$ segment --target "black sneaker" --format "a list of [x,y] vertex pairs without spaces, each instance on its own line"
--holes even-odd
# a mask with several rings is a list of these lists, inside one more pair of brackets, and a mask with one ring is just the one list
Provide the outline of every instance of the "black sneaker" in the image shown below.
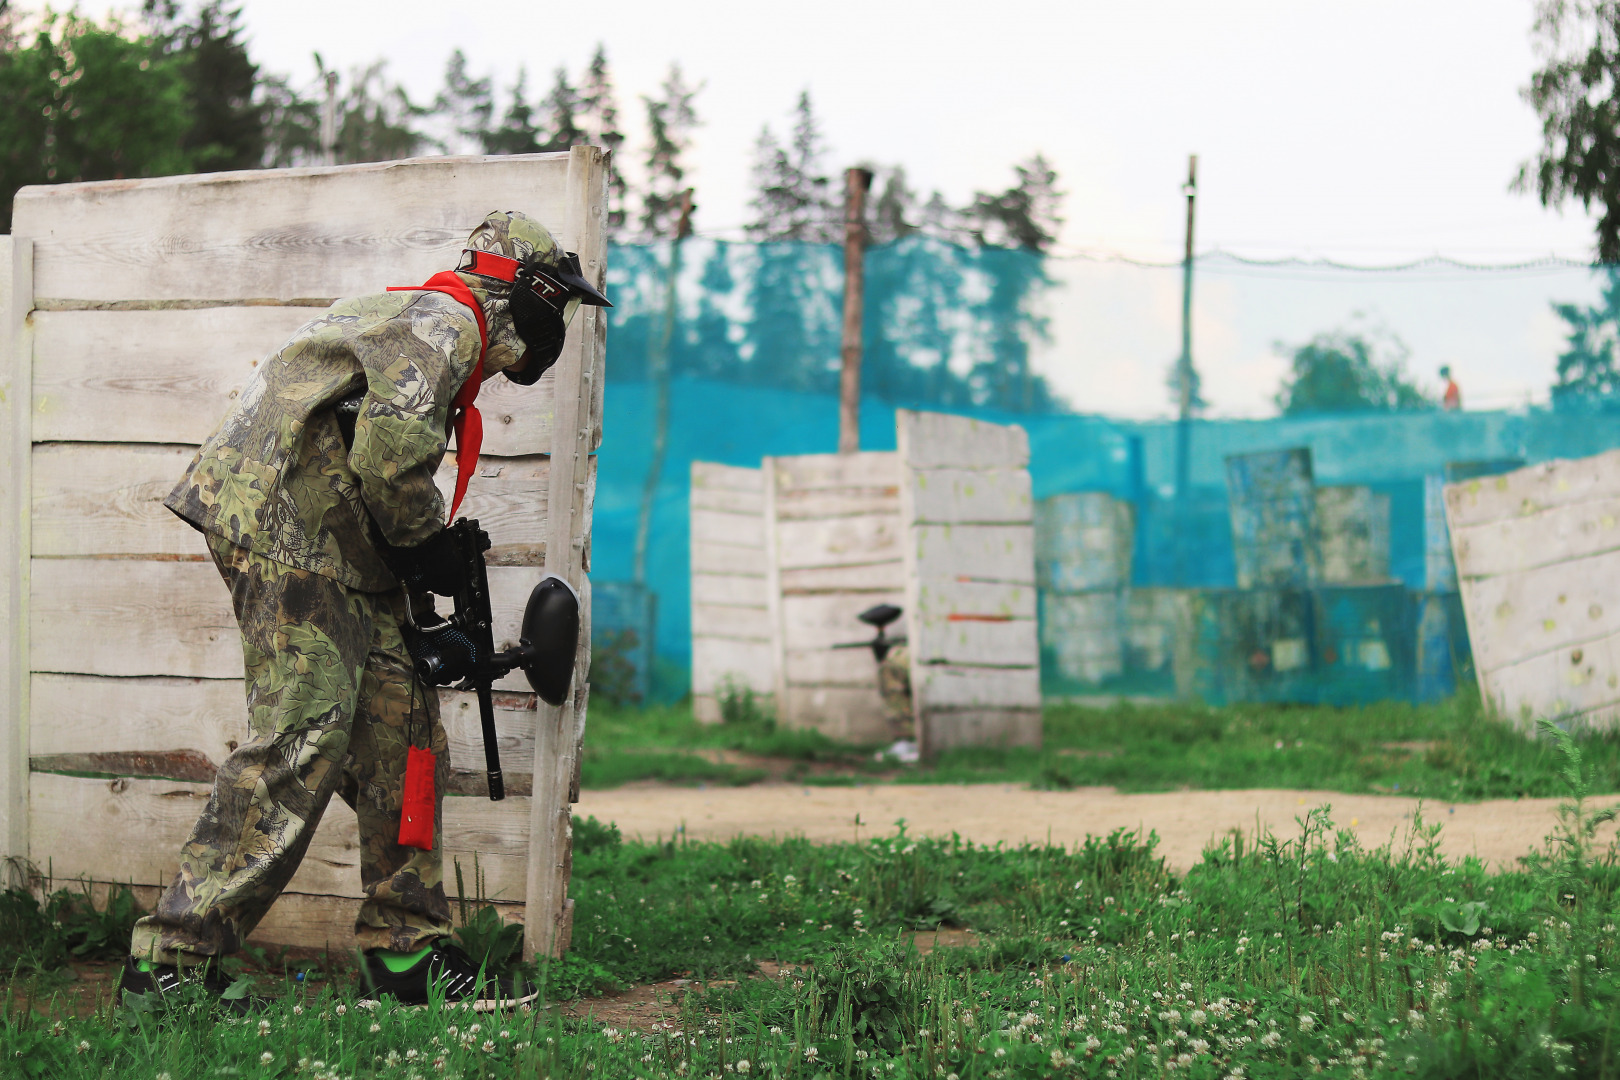
[[484,973],[460,947],[443,940],[433,942],[430,952],[405,971],[393,972],[372,950],[362,954],[361,976],[362,993],[373,999],[385,994],[405,1005],[416,1006],[430,1004],[430,987],[444,1004],[483,1012],[514,1008],[534,1001],[540,995],[537,987]]
[[124,1003],[131,994],[147,1003],[152,1003],[187,986],[198,986],[219,1006],[244,1015],[261,1002],[234,988],[237,982],[220,970],[217,962],[207,962],[182,970],[173,965],[155,964],[147,971],[141,971],[133,957],[128,957],[119,982],[119,1000]]

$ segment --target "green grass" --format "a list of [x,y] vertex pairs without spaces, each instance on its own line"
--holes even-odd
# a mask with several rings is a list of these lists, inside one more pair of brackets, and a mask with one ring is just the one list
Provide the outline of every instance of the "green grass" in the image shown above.
[[[701,726],[684,705],[636,709],[592,706],[582,772],[585,787],[602,788],[638,780],[745,785],[771,773],[793,781],[814,784],[865,782],[880,779],[920,783],[1014,782],[1049,788],[1101,785],[1132,791],[1269,787],[1407,794],[1452,801],[1558,795],[1560,756],[1548,739],[1529,737],[1485,714],[1472,694],[1431,705],[1388,703],[1357,707],[1251,705],[1216,708],[1182,704],[1050,705],[1045,709],[1042,750],[957,750],[913,769],[873,761],[874,747],[841,747],[815,732],[779,730],[756,710],[735,722]],[[1620,791],[1620,733],[1591,731],[1577,736],[1594,774],[1594,791]],[[751,755],[746,765],[714,760],[722,750]]]
[[[1414,822],[1406,844],[1367,851],[1319,810],[1282,836],[1229,838],[1183,877],[1166,868],[1150,836],[1121,832],[1070,849],[1033,845],[1008,848],[894,835],[836,846],[743,839],[729,843],[627,843],[608,825],[580,822],[574,864],[575,930],[572,954],[543,971],[552,999],[681,974],[707,991],[686,995],[674,1031],[622,1032],[545,1007],[505,1018],[436,1011],[361,1010],[341,979],[272,984],[278,995],[263,1017],[222,1022],[194,1001],[158,1014],[127,1010],[78,1020],[53,1016],[48,996],[0,1012],[0,1075],[154,1080],[214,1077],[791,1077],[926,1078],[1239,1076],[1612,1077],[1620,1074],[1620,860],[1609,819],[1588,802],[1580,747],[1569,742],[1560,758],[1569,802],[1549,853],[1511,872],[1488,873],[1476,862],[1447,863],[1437,852],[1437,829]],[[918,956],[909,933],[942,924],[972,927],[981,944]],[[749,977],[762,959],[789,965],[780,978]]]

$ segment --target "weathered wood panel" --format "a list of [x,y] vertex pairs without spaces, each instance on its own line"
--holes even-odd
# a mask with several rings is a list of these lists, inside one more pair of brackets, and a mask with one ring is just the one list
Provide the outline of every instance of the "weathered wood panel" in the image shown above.
[[779,521],[814,521],[868,515],[891,516],[898,512],[899,494],[896,486],[872,487],[851,487],[778,490],[777,496],[777,517]]
[[817,489],[848,489],[897,488],[901,480],[897,458],[891,452],[863,452],[847,455],[833,454],[799,455],[772,459],[777,494],[804,492]]
[[[50,864],[54,877],[167,886],[176,869],[179,849],[207,801],[210,785],[157,780],[129,779],[103,780],[38,773],[32,775],[30,853],[35,864]],[[449,891],[454,891],[453,860],[461,860],[470,891],[473,854],[487,878],[486,896],[516,902],[524,899],[524,863],[528,840],[529,799],[516,796],[495,804],[483,798],[459,797],[445,799],[443,840]],[[359,842],[354,813],[335,796],[324,813],[309,850],[289,885],[290,892],[360,898]],[[84,821],[97,821],[98,828],[85,830]]]
[[[28,822],[27,718],[29,707],[28,651],[30,546],[28,522],[30,513],[31,372],[32,328],[27,315],[32,306],[32,248],[29,240],[0,236],[0,860],[22,856],[27,852]],[[0,872],[0,887],[21,884]]]
[[719,694],[735,685],[768,697],[775,690],[775,676],[767,586],[764,478],[761,470],[694,461],[691,468],[692,681],[695,714],[702,723],[721,720]]
[[[41,311],[33,314],[37,327],[33,365],[34,441],[137,442],[199,445],[213,432],[256,365],[273,352],[297,329],[321,312],[317,309],[255,306],[172,310],[92,311]],[[522,387],[498,377],[490,379],[478,397],[485,420],[484,452],[498,457],[549,453],[556,378],[549,372],[531,387]]]
[[805,568],[851,566],[892,561],[899,556],[900,540],[898,513],[868,513],[811,520],[777,520],[775,526],[777,566],[783,571]]
[[783,569],[779,574],[781,595],[831,593],[884,593],[897,592],[903,589],[904,573],[904,561],[897,557],[886,561],[848,566],[814,567]]
[[[565,194],[569,153],[491,158],[431,158],[328,169],[267,170],[24,188],[17,194],[12,231],[38,243],[36,296],[98,301],[340,297],[382,290],[387,285],[414,284],[455,263],[468,233],[489,210],[515,206],[553,227],[564,247],[584,252],[581,225]],[[206,222],[207,241],[200,239],[200,222]]]
[[1620,544],[1615,544],[1615,512],[1620,503],[1620,453],[1613,452],[1585,459],[1549,462],[1512,472],[1446,485],[1443,496],[1472,650],[1482,695],[1504,715],[1521,723],[1542,716],[1612,722],[1620,694],[1615,641],[1620,637]]
[[[29,756],[35,761],[59,756],[98,754],[118,755],[192,753],[214,769],[248,734],[242,681],[236,679],[124,678],[36,673],[32,677]],[[520,693],[495,694],[497,734],[508,782],[527,775],[532,765],[535,719],[533,695]],[[483,771],[482,739],[475,696],[444,688],[439,690],[441,716],[449,738],[452,767],[481,776]],[[107,702],[117,700],[117,712],[109,717]]]
[[1026,435],[1022,428],[987,424],[958,416],[897,411],[897,446],[903,472],[901,508],[913,717],[922,754],[929,757],[948,747],[967,744],[1040,745],[1039,643],[1035,615],[1035,538]]
[[802,650],[788,649],[785,653],[786,676],[789,684],[804,687],[847,687],[869,691],[873,683],[876,666],[872,652],[867,647],[835,650],[823,649]]
[[1019,425],[998,425],[950,414],[913,412],[903,409],[904,417],[897,415],[897,428],[905,440],[899,444],[899,456],[910,470],[948,469],[989,470],[1004,468],[1016,470],[1027,469],[1029,460],[1028,435]]
[[1467,577],[1485,577],[1620,551],[1620,496],[1600,496],[1586,502],[1529,508],[1520,515],[1458,528],[1454,543],[1458,572]]
[[833,740],[863,745],[885,743],[893,739],[891,717],[874,687],[851,687],[831,685],[803,685],[789,683],[782,708],[783,715],[793,718],[793,727],[818,730]]
[[[903,592],[897,590],[891,593],[831,593],[803,595],[791,594],[782,597],[783,645],[788,650],[830,649],[835,645],[870,639],[873,629],[858,619],[860,613],[879,603],[900,603],[904,598]],[[874,687],[876,676],[874,667],[872,677]]]
[[1551,461],[1510,472],[1448,484],[1444,492],[1448,525],[1452,530],[1520,517],[1561,506],[1580,504],[1616,495],[1614,478],[1620,475],[1620,449],[1588,458]]
[[1034,538],[1032,525],[918,525],[912,527],[908,558],[914,558],[918,566],[927,568],[927,580],[953,581],[963,579],[1034,586]]
[[1461,586],[1471,631],[1477,623],[1482,636],[1472,638],[1475,665],[1486,671],[1551,650],[1605,637],[1620,630],[1620,550],[1609,553],[1485,577],[1463,576]]
[[1029,523],[1034,516],[1031,476],[1026,469],[993,469],[936,468],[911,470],[907,475],[912,506],[919,522],[942,524],[969,523]]

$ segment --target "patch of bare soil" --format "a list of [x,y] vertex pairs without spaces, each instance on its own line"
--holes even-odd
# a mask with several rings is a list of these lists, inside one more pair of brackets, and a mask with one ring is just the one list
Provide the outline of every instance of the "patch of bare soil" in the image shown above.
[[1250,837],[1267,828],[1284,837],[1297,834],[1295,818],[1318,806],[1330,804],[1335,825],[1355,831],[1366,846],[1404,845],[1418,813],[1425,822],[1443,824],[1440,848],[1451,859],[1474,856],[1499,869],[1513,867],[1519,857],[1539,848],[1554,825],[1558,798],[1451,803],[1395,795],[1347,794],[1273,789],[1123,794],[1109,787],[1040,792],[1011,784],[946,785],[866,784],[850,787],[779,785],[699,789],[639,783],[615,789],[583,791],[576,813],[616,823],[624,834],[649,840],[671,836],[684,826],[686,839],[727,840],[739,835],[802,836],[821,842],[849,841],[890,834],[902,819],[909,834],[947,837],[955,832],[980,844],[1050,842],[1070,846],[1121,827],[1158,833],[1161,853],[1181,872],[1199,862],[1204,847],[1239,830]]

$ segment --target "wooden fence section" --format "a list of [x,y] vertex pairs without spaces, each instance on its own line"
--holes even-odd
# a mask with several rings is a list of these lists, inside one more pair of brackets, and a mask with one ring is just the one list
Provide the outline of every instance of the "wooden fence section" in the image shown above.
[[690,495],[691,535],[692,685],[695,715],[700,722],[713,723],[721,720],[720,693],[745,689],[768,701],[774,695],[776,679],[767,590],[763,474],[759,469],[696,461],[692,463]]
[[1502,713],[1520,724],[1542,717],[1608,725],[1620,717],[1620,450],[1585,459],[1553,461],[1511,472],[1446,485],[1444,495],[1451,540],[1481,694]]
[[921,750],[926,756],[954,746],[977,744],[1038,746],[1041,738],[1040,681],[1037,639],[1033,509],[1027,436],[1021,427],[993,425],[961,417],[901,410],[897,414],[905,580],[914,717]]
[[[280,170],[24,189],[17,198],[4,329],[7,412],[0,471],[4,496],[6,592],[0,594],[0,806],[4,854],[98,881],[164,885],[217,764],[245,734],[240,645],[227,596],[198,536],[160,503],[259,360],[334,299],[416,282],[455,264],[467,233],[492,209],[519,208],[546,222],[598,281],[604,273],[604,154],[583,146],[567,154],[411,161],[330,169]],[[457,773],[446,813],[446,850],[468,873],[476,857],[490,898],[543,911],[526,920],[529,947],[559,952],[570,932],[568,835],[589,664],[589,539],[601,414],[605,319],[583,308],[559,363],[532,388],[494,379],[481,395],[486,450],[461,511],[488,529],[498,648],[515,643],[522,604],[544,571],[565,575],[587,601],[573,700],[561,709],[539,708],[520,675],[499,684],[497,719],[510,795],[502,804],[484,799],[476,707],[464,694],[440,694]],[[334,799],[307,859],[258,935],[265,941],[340,946],[349,940],[359,886],[353,813]],[[111,780],[60,775],[66,771],[105,773]]]
[[868,649],[834,649],[835,645],[867,639],[873,633],[857,616],[878,603],[904,604],[904,570],[900,540],[900,468],[894,452],[766,458],[763,463],[769,614],[778,715],[789,727],[815,727],[836,739],[869,744],[893,737],[891,722],[878,690],[876,667]]

